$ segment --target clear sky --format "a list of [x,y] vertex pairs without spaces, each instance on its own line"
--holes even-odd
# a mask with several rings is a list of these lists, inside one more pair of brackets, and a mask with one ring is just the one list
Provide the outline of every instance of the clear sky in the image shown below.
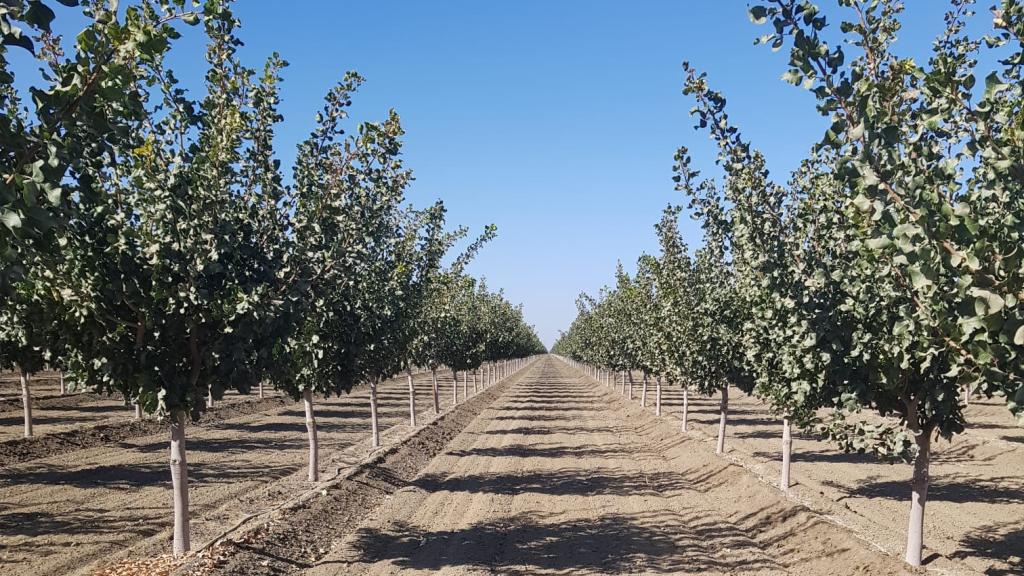
[[[324,93],[347,69],[357,69],[368,81],[353,105],[356,117],[382,118],[389,107],[397,108],[407,132],[406,161],[417,176],[410,195],[417,205],[443,198],[453,222],[478,230],[491,221],[498,226],[498,238],[482,252],[469,271],[486,277],[491,286],[504,288],[510,300],[523,303],[526,316],[549,347],[575,316],[575,299],[580,291],[593,292],[610,281],[618,258],[631,267],[640,253],[657,251],[653,227],[665,205],[683,201],[671,182],[672,155],[679,145],[688,145],[699,167],[713,168],[713,144],[694,129],[687,112],[693,103],[681,94],[684,59],[709,72],[711,82],[729,98],[730,112],[747,137],[766,152],[775,177],[783,179],[821,136],[825,123],[816,112],[810,95],[781,81],[788,54],[753,45],[753,38],[767,31],[747,20],[747,1],[687,1],[519,0],[514,2],[450,1],[243,1],[235,8],[243,23],[244,55],[252,66],[274,49],[292,64],[285,72],[283,112],[286,118],[277,142],[283,161],[288,165],[296,143],[307,135]],[[928,40],[941,29],[944,3],[933,0],[910,0],[905,37],[916,54],[928,49]],[[683,220],[683,234],[691,244],[700,244],[696,223]]]
[[[640,253],[658,250],[653,228],[666,204],[682,202],[671,181],[672,156],[677,146],[688,145],[699,168],[713,170],[713,144],[695,130],[687,112],[693,103],[681,94],[684,59],[709,73],[711,84],[729,98],[729,113],[748,138],[766,153],[775,178],[783,181],[822,133],[825,121],[816,114],[811,94],[780,81],[788,54],[753,45],[753,38],[767,31],[747,20],[747,2],[733,0],[701,1],[518,0],[513,2],[393,0],[389,1],[241,0],[234,9],[242,21],[243,58],[250,67],[260,67],[265,56],[276,49],[292,65],[283,72],[283,123],[277,139],[278,154],[289,172],[296,144],[309,133],[325,92],[349,69],[358,70],[368,82],[354,100],[354,115],[360,119],[383,119],[388,108],[397,108],[407,132],[406,161],[417,177],[409,196],[419,206],[443,198],[452,222],[480,231],[486,223],[498,224],[498,238],[482,252],[470,270],[524,305],[526,316],[548,346],[575,316],[575,298],[581,291],[594,292],[611,280],[617,259],[631,267]],[[910,0],[904,36],[909,55],[925,56],[931,38],[942,29],[943,1]],[[171,61],[187,83],[200,80],[205,66],[199,30],[189,30]],[[695,223],[683,220],[683,236],[694,246],[700,242]]]

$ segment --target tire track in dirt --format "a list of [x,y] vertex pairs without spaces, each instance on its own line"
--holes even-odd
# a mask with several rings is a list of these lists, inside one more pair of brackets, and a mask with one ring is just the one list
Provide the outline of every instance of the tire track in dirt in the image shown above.
[[310,576],[416,574],[722,574],[835,574],[838,565],[844,574],[906,574],[902,562],[871,550],[843,529],[824,520],[755,479],[748,471],[714,457],[703,443],[681,435],[677,430],[634,406],[616,401],[563,363],[549,356],[482,414],[430,465],[353,533],[338,541],[331,552],[305,575]]

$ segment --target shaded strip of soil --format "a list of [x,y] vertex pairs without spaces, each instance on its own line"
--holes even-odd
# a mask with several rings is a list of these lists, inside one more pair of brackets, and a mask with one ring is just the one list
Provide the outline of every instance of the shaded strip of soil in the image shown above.
[[[167,429],[167,423],[154,420],[127,420],[123,422],[103,424],[29,438],[18,438],[0,442],[0,468],[28,461],[124,441],[129,439],[162,433]],[[202,426],[245,415],[281,407],[293,403],[289,398],[281,397],[270,398],[220,404],[203,413],[197,425]]]
[[[70,393],[63,396],[57,395],[37,396],[33,395],[32,402],[34,409],[64,409],[74,407],[85,402],[120,398],[112,396],[105,396],[89,392]],[[23,409],[21,396],[16,397],[0,398],[0,413],[19,411]]]

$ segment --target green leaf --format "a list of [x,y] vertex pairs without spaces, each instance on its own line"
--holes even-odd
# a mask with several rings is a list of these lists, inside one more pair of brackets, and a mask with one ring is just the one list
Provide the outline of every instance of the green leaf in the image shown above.
[[758,5],[760,6],[752,6],[748,11],[748,16],[751,21],[752,22],[759,25],[765,23],[767,19],[767,7]]
[[16,230],[22,226],[22,221],[19,214],[13,211],[6,211],[2,214],[0,214],[0,221],[5,225],[12,230]]

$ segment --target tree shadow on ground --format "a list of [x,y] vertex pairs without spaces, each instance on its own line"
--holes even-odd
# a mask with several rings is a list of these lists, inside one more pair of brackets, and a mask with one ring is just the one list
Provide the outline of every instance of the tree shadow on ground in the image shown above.
[[1024,574],[1024,527],[1018,522],[1013,523],[990,524],[977,529],[967,534],[960,542],[960,549],[952,555],[954,558],[963,559],[971,557],[978,557],[993,560],[1004,565],[991,567],[984,572],[988,576],[1006,576]]
[[[940,477],[933,476],[928,489],[928,500],[958,503],[985,502],[991,504],[1014,504],[1024,501],[1024,479],[1006,476],[1000,477],[976,477],[954,474],[945,474]],[[867,478],[854,487],[826,480],[826,485],[855,497],[880,498],[902,501],[910,499],[910,480],[879,480],[877,476]]]
[[627,474],[610,470],[599,470],[575,468],[562,468],[557,470],[541,472],[529,472],[513,476],[501,473],[486,473],[451,476],[447,474],[428,474],[411,481],[412,485],[428,492],[441,492],[439,491],[515,495],[526,493],[536,493],[550,495],[607,495],[630,496],[645,494],[653,495],[668,491],[684,489],[689,483],[686,477],[678,473],[658,472]]
[[365,528],[356,532],[351,549],[361,562],[387,562],[401,569],[437,571],[452,567],[488,569],[496,573],[517,576],[544,573],[699,573],[703,571],[722,573],[760,573],[783,572],[783,568],[770,560],[743,529],[693,510],[612,514],[566,521],[554,514],[522,514],[472,525],[461,529],[432,531],[400,523],[392,524],[387,531]]
[[[94,488],[135,489],[151,486],[162,486],[169,483],[170,471],[166,462],[153,462],[94,466],[70,470],[54,465],[36,465],[15,472],[9,471],[0,474],[0,487],[19,485],[67,485],[85,489]],[[188,468],[190,482],[199,483],[229,484],[260,479],[269,481],[284,477],[298,469],[301,463],[285,464],[248,463],[217,459]],[[236,442],[230,444],[241,453],[251,452]]]
[[532,458],[537,457],[548,458],[625,458],[634,456],[636,452],[634,448],[623,444],[592,446],[570,446],[553,444],[511,444],[498,447],[479,447],[463,450],[454,450],[447,453],[453,456],[462,457],[471,457],[478,456],[500,458],[512,457],[519,458]]

